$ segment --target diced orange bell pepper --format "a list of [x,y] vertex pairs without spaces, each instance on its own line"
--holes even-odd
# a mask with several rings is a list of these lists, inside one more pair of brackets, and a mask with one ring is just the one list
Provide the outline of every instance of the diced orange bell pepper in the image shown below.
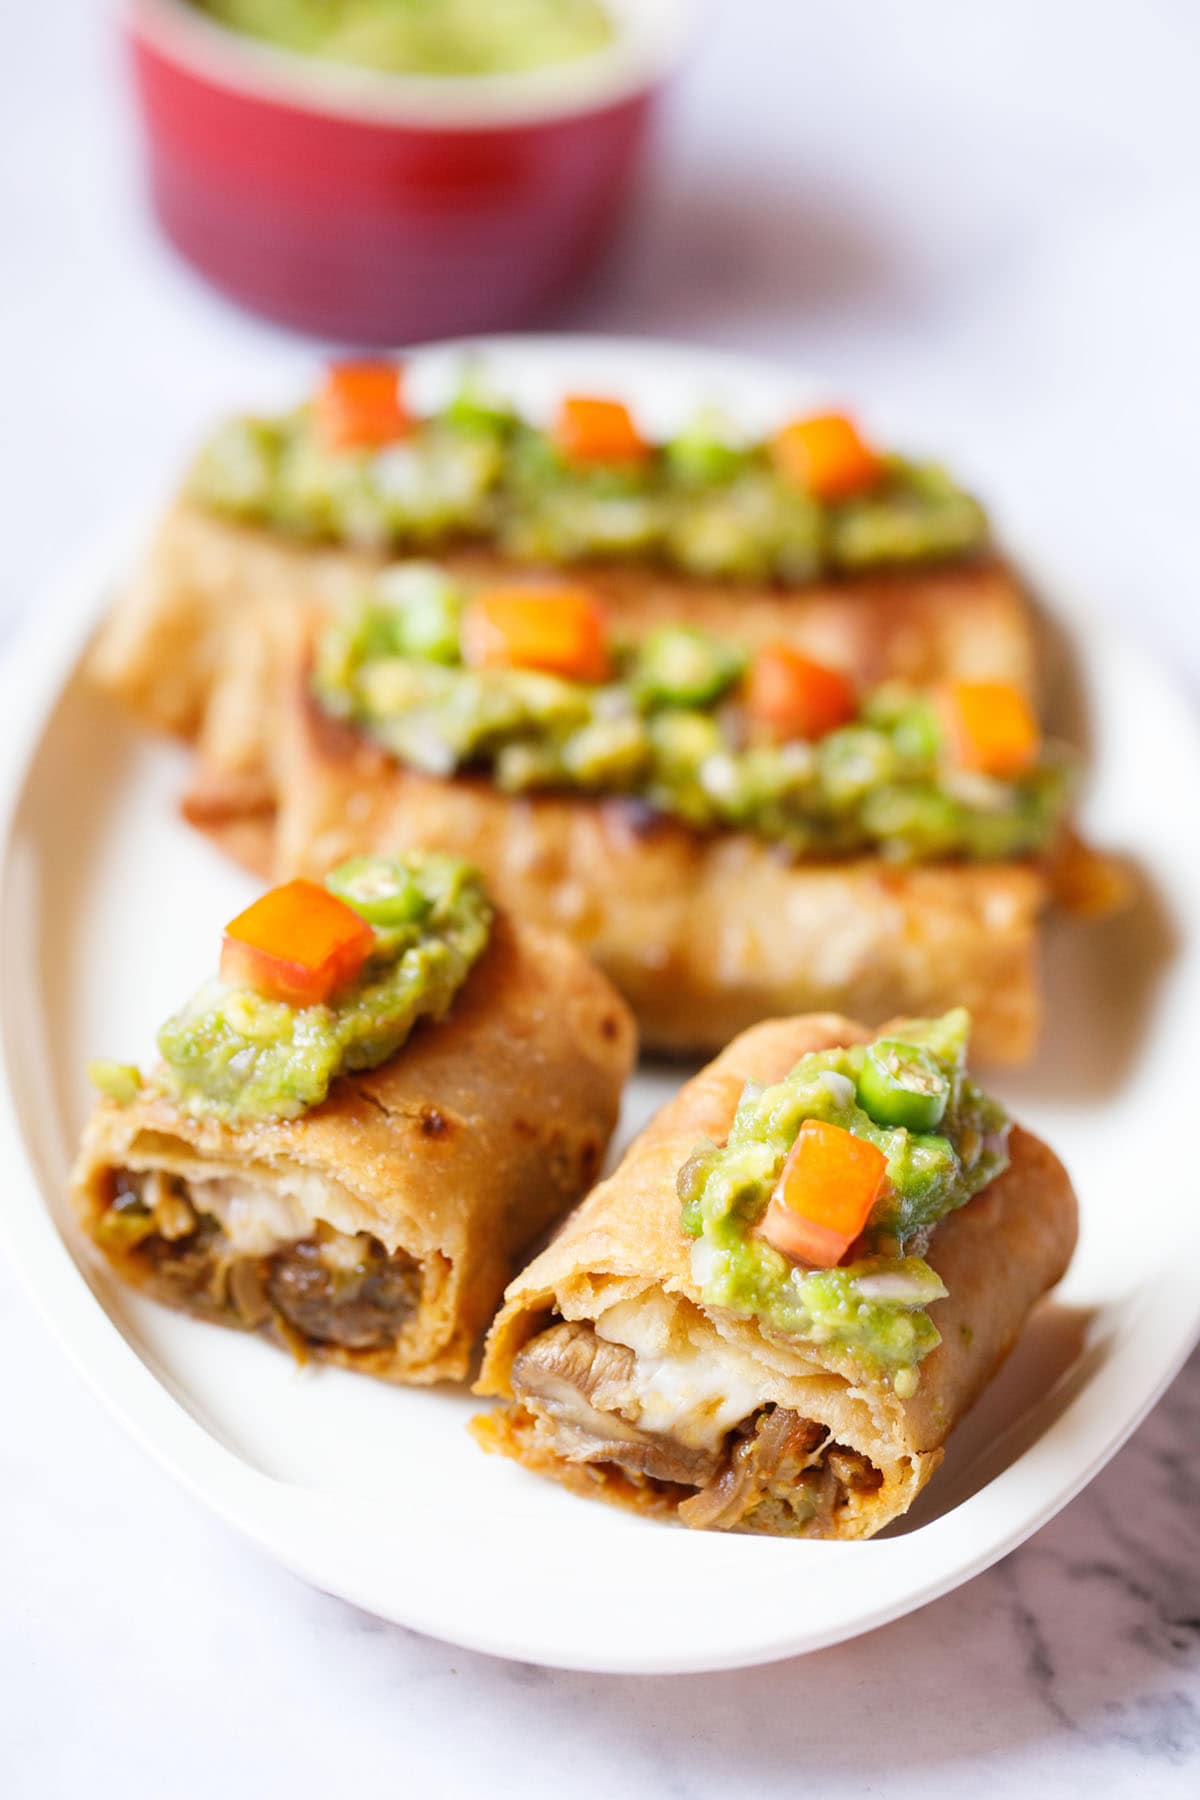
[[842,414],[828,414],[794,420],[783,427],[772,441],[774,462],[786,481],[821,500],[833,501],[843,499],[872,487],[882,471],[882,460],[861,436],[852,420]]
[[325,447],[331,450],[378,447],[409,435],[414,424],[404,405],[402,394],[402,370],[392,362],[341,362],[330,367],[312,405],[316,429]]
[[825,1121],[805,1120],[786,1161],[759,1229],[766,1240],[790,1258],[818,1267],[835,1267],[863,1230],[886,1178],[886,1158],[877,1146]]
[[263,996],[301,1007],[322,1003],[359,973],[374,944],[374,931],[364,918],[321,885],[301,878],[270,890],[226,925],[220,965],[221,978],[233,986],[250,988]]
[[567,461],[577,464],[624,464],[644,462],[651,454],[651,447],[640,434],[626,405],[616,400],[569,394],[562,400],[552,435],[558,450]]
[[964,768],[1000,778],[1020,775],[1036,761],[1040,748],[1040,730],[1027,698],[1017,686],[1006,682],[961,680],[948,683],[941,692],[939,708],[952,757]]
[[756,655],[750,667],[745,693],[746,708],[752,720],[779,739],[817,739],[853,719],[859,711],[855,687],[846,673],[813,660],[786,643],[766,645]]
[[466,664],[478,668],[530,668],[583,682],[598,683],[606,679],[611,667],[607,639],[607,623],[602,609],[587,591],[577,586],[513,585],[478,592],[467,607],[462,626],[462,649]]

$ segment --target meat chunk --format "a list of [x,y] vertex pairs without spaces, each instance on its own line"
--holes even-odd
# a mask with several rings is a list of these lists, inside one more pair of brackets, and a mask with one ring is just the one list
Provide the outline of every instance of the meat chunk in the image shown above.
[[265,1288],[271,1304],[308,1339],[359,1351],[390,1346],[419,1301],[420,1270],[410,1258],[379,1252],[369,1257],[361,1268],[348,1273],[328,1265],[317,1241],[303,1240],[272,1256]]
[[620,1411],[631,1399],[630,1383],[636,1357],[630,1348],[603,1340],[586,1324],[560,1323],[534,1337],[516,1356],[512,1373],[514,1389],[521,1397],[533,1395],[547,1404],[571,1404],[581,1399],[599,1410]]
[[531,1340],[514,1359],[511,1379],[515,1395],[550,1424],[558,1453],[571,1462],[615,1463],[631,1474],[694,1487],[709,1480],[719,1465],[718,1451],[688,1446],[669,1436],[642,1431],[635,1423],[638,1407],[632,1377],[636,1360],[632,1349],[600,1339],[588,1324],[558,1323]]

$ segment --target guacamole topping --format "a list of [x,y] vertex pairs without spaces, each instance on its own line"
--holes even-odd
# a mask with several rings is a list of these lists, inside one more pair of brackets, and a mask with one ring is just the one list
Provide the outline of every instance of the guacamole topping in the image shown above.
[[777,843],[794,856],[829,856],[869,850],[905,862],[955,857],[1002,860],[1038,853],[1053,839],[1067,795],[1070,766],[1061,751],[1046,749],[1030,768],[1003,780],[957,767],[932,697],[891,683],[859,696],[857,718],[812,742],[757,737],[742,702],[748,658],[740,647],[686,627],[662,627],[637,645],[614,646],[610,679],[590,684],[531,669],[470,667],[463,662],[463,619],[470,595],[435,564],[406,564],[385,571],[367,598],[332,621],[319,641],[313,678],[315,695],[325,712],[354,725],[405,765],[442,777],[472,767],[487,772],[505,792],[556,790],[629,797],[699,830],[740,829]]
[[192,4],[224,25],[282,48],[332,61],[393,73],[441,76],[504,74],[560,65],[593,54],[610,44],[616,32],[607,8],[597,0],[192,0]]
[[[374,941],[358,975],[322,1004],[297,1006],[218,979],[211,980],[161,1028],[157,1042],[163,1062],[150,1079],[190,1112],[238,1121],[295,1117],[324,1100],[337,1076],[378,1066],[396,1054],[420,1018],[441,1018],[488,942],[492,913],[477,873],[452,857],[428,856],[354,858],[326,878],[326,886],[371,924]],[[100,1089],[121,1103],[139,1091],[134,1076],[124,1065],[101,1064],[92,1071]]]
[[554,433],[535,427],[468,377],[460,393],[440,412],[406,420],[403,432],[379,446],[330,447],[312,405],[283,418],[238,418],[224,424],[202,449],[189,476],[188,491],[200,505],[226,516],[310,539],[340,542],[370,550],[410,551],[457,541],[486,540],[522,561],[564,565],[590,559],[653,561],[714,580],[803,583],[819,577],[961,558],[984,548],[988,529],[981,506],[938,465],[883,455],[867,489],[838,499],[823,499],[784,477],[767,441],[742,441],[720,421],[707,416],[632,459],[579,464],[565,456]]
[[[777,1085],[745,1088],[725,1145],[701,1144],[678,1176],[682,1229],[693,1239],[692,1268],[706,1304],[758,1319],[788,1338],[834,1346],[869,1371],[889,1374],[902,1398],[916,1392],[918,1364],[941,1340],[925,1308],[947,1292],[923,1255],[929,1236],[940,1220],[973,1197],[1007,1166],[1008,1115],[965,1072],[970,1017],[958,1009],[936,1020],[910,1022],[874,1045],[857,1045],[809,1054]],[[794,1262],[755,1233],[802,1125],[809,1118],[833,1124],[876,1146],[887,1159],[886,1181],[850,1260],[830,1269],[809,1269]],[[897,1071],[896,1056],[922,1073],[916,1081],[903,1068],[889,1089],[938,1094],[942,1111],[935,1130],[913,1130],[878,1117],[879,1072]]]

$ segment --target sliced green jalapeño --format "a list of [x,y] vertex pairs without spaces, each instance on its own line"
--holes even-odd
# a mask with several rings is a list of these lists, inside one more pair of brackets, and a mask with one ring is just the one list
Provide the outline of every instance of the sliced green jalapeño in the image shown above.
[[428,911],[428,901],[407,869],[395,860],[383,856],[359,855],[339,865],[325,878],[328,888],[374,926],[385,927],[411,923]]
[[928,1050],[894,1039],[881,1039],[868,1046],[857,1083],[859,1102],[871,1118],[884,1127],[903,1127],[909,1131],[921,1133],[934,1131],[944,1116],[950,1093],[950,1082]]
[[637,649],[631,684],[641,700],[657,705],[690,707],[707,706],[716,700],[742,676],[747,659],[740,649],[693,628],[682,626],[665,626],[651,633]]

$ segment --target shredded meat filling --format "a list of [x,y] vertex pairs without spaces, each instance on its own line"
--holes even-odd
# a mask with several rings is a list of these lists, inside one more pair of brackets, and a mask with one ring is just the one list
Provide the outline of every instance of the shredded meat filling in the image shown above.
[[816,1464],[829,1435],[824,1427],[789,1410],[777,1407],[759,1414],[742,1433],[736,1434],[720,1472],[700,1492],[680,1504],[680,1517],[691,1527],[726,1530],[739,1526],[773,1490],[795,1487],[805,1472]]
[[638,1428],[638,1402],[633,1380],[636,1360],[633,1350],[600,1339],[588,1324],[556,1323],[529,1341],[515,1358],[511,1377],[514,1394],[550,1431],[556,1452],[570,1462],[615,1464],[630,1475],[699,1490],[680,1500],[679,1517],[692,1528],[817,1535],[829,1530],[835,1511],[854,1494],[874,1492],[883,1480],[879,1471],[860,1453],[831,1441],[827,1427],[785,1407],[767,1406],[753,1415],[716,1450],[692,1448],[667,1435]]
[[115,1177],[109,1206],[96,1231],[103,1246],[137,1258],[151,1274],[153,1287],[165,1298],[196,1312],[256,1329],[274,1322],[286,1335],[360,1351],[390,1347],[420,1301],[420,1265],[402,1252],[390,1253],[368,1233],[352,1238],[321,1225],[313,1235],[263,1256],[239,1255],[216,1219],[192,1206],[185,1184],[172,1177],[122,1172]]

